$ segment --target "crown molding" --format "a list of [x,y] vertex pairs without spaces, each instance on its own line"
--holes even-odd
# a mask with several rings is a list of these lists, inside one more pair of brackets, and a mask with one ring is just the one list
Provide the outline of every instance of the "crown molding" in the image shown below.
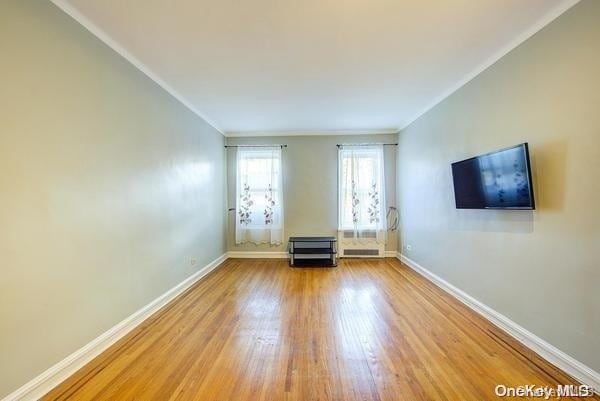
[[51,0],[51,2],[141,71],[181,103],[226,137],[256,137],[279,136],[317,136],[394,134],[403,130],[484,71],[576,4],[581,0],[565,0],[552,10],[544,15],[538,22],[519,35],[454,84],[444,91],[430,102],[411,118],[397,128],[374,130],[301,130],[279,131],[238,131],[226,132],[199,110],[179,93],[162,79],[146,65],[139,60],[103,30],[82,14],[66,0]]
[[396,134],[400,131],[394,127],[389,129],[361,130],[320,130],[286,131],[246,131],[226,132],[224,136],[233,138],[236,137],[268,137],[291,136],[330,136],[353,135],[371,135],[392,134]]
[[540,20],[500,49],[456,83],[443,92],[429,103],[405,123],[398,128],[398,132],[402,131],[422,116],[469,82],[479,75],[521,44],[538,32],[580,1],[581,0],[565,0],[556,7],[544,15]]
[[138,59],[108,34],[80,12],[66,0],[51,0],[52,3],[117,53],[124,58],[182,104],[212,127],[223,135],[225,135],[223,130],[213,121],[201,112],[182,95],[162,79],[146,65]]

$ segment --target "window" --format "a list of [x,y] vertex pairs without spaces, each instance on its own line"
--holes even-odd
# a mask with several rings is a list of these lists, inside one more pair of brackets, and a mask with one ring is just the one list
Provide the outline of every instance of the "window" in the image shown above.
[[383,145],[366,145],[364,146],[352,146],[340,147],[338,156],[339,168],[339,208],[338,229],[345,234],[341,238],[363,239],[374,238],[379,242],[385,242],[386,226],[385,216],[386,210],[385,205],[384,168]]
[[262,243],[281,244],[283,235],[282,168],[281,147],[262,147],[258,148],[240,147],[237,154],[236,203],[236,244],[251,242],[258,244]]

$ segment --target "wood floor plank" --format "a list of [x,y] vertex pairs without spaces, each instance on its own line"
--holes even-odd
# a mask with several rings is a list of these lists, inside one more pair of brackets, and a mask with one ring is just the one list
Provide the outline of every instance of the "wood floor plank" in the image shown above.
[[240,400],[289,401],[322,400],[366,401],[397,400],[493,400],[495,386],[577,384],[573,379],[395,259],[375,260],[343,259],[335,269],[315,268],[291,269],[285,260],[250,260],[230,259],[44,397],[44,400],[188,400],[211,401]]

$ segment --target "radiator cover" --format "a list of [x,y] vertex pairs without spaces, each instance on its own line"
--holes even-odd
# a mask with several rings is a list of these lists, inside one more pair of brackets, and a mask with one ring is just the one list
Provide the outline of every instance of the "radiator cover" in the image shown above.
[[338,257],[363,258],[381,258],[385,257],[385,244],[376,242],[375,238],[371,239],[366,239],[364,238],[356,242],[349,242],[348,239],[353,237],[348,235],[348,231],[342,231],[338,233]]

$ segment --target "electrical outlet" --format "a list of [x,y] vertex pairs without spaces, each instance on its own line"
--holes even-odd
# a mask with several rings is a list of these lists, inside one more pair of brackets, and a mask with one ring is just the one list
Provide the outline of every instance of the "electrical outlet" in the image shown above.
[[407,244],[406,247],[407,251],[411,251],[412,250],[412,246],[409,244]]
[[197,261],[196,258],[192,258],[190,262],[190,263],[192,266],[196,265]]

